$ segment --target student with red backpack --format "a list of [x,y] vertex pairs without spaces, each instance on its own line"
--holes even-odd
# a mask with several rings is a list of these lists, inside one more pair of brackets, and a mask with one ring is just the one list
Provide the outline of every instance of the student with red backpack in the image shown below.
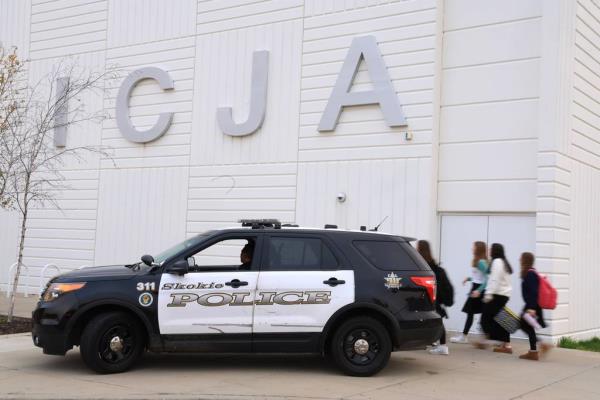
[[[532,253],[526,252],[521,255],[520,261],[521,267],[522,289],[522,294],[525,306],[521,315],[521,328],[529,337],[530,350],[518,358],[522,359],[538,361],[539,357],[537,346],[539,339],[536,334],[536,329],[547,327],[543,318],[542,305],[546,308],[554,308],[556,301],[556,292],[546,280],[538,274],[534,267],[535,258]],[[547,352],[552,346],[542,342],[540,345],[542,353]]]

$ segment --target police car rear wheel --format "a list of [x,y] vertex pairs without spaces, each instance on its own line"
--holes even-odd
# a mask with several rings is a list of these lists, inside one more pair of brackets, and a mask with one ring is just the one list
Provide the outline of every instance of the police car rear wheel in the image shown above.
[[368,317],[356,317],[348,320],[341,324],[335,332],[331,344],[331,349],[330,353],[332,358],[341,370],[348,375],[357,376],[370,376],[375,374],[385,367],[389,360],[392,348],[392,344],[388,331],[378,320]]
[[113,312],[99,315],[92,319],[83,332],[80,345],[80,353],[85,364],[94,371],[102,373],[114,373],[126,371],[137,361],[143,352],[145,346],[143,332],[138,323],[125,313]]

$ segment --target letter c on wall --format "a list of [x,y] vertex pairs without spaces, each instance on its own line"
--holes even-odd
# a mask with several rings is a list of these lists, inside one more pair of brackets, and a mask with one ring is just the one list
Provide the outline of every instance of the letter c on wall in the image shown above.
[[129,99],[132,91],[139,82],[146,79],[155,79],[162,90],[170,90],[174,88],[173,81],[168,72],[156,67],[144,67],[136,70],[130,73],[124,80],[119,89],[116,101],[116,117],[117,125],[120,131],[125,138],[133,142],[140,143],[147,143],[157,139],[165,133],[171,124],[173,113],[169,112],[160,113],[158,120],[154,126],[147,130],[141,131],[137,130],[131,122],[129,115]]

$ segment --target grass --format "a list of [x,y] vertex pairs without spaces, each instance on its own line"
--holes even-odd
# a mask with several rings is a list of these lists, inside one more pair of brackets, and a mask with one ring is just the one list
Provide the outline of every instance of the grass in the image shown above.
[[564,337],[560,339],[558,346],[562,348],[583,350],[587,351],[600,352],[600,337],[595,337],[589,340],[581,341],[574,340],[568,337]]

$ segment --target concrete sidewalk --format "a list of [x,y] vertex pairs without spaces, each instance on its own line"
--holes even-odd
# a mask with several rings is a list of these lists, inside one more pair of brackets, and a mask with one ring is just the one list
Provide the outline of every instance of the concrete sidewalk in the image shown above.
[[70,351],[66,357],[48,356],[32,345],[30,334],[0,336],[0,399],[72,399],[76,398],[147,399],[353,399],[408,399],[412,400],[441,399],[524,399],[528,400],[579,399],[600,399],[600,354],[561,349],[555,349],[546,360],[539,362],[519,360],[516,356],[526,349],[524,342],[516,343],[516,355],[505,355],[476,349],[468,345],[453,345],[450,356],[433,356],[424,351],[394,353],[388,367],[373,378],[353,378],[342,375],[318,357],[280,355],[258,356],[159,355],[148,354],[131,372],[114,375],[96,375],[83,366],[78,350]]
[[[14,315],[20,317],[31,318],[32,312],[36,306],[39,296],[30,294],[28,297],[24,297],[21,293],[16,295]],[[6,315],[8,311],[8,306],[9,298],[6,297],[6,292],[0,292],[0,315]]]

